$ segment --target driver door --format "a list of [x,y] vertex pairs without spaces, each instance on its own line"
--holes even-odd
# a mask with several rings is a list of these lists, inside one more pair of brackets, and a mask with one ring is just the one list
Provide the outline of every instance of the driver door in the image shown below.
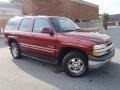
[[47,29],[52,30],[50,25],[47,19],[41,18],[37,18],[35,21],[33,29],[32,38],[31,39],[32,45],[31,43],[32,47],[33,50],[32,51],[36,54],[45,56],[53,58],[56,56],[56,36],[54,35],[50,35],[50,33],[44,33],[44,28],[49,28]]

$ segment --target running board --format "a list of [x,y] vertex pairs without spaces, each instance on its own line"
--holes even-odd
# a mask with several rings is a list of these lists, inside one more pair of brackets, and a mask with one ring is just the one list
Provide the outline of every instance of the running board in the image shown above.
[[39,61],[51,64],[58,64],[58,60],[54,59],[47,59],[46,57],[40,56],[36,56],[24,53],[21,54],[24,56],[29,57],[36,60],[40,60]]

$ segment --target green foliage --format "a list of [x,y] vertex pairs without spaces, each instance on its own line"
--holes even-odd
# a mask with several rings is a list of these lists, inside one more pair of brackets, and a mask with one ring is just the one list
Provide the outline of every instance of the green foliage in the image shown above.
[[109,18],[110,18],[108,13],[105,13],[100,16],[102,17],[100,17],[103,23],[103,25],[105,28],[106,29],[107,29]]
[[109,17],[110,18],[108,13],[105,13],[101,15],[101,20],[104,22],[102,23],[107,23],[109,21]]

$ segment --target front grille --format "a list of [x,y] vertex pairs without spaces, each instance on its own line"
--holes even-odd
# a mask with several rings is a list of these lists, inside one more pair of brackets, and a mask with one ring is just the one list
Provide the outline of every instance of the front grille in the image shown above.
[[[113,47],[111,47],[113,43],[112,43],[112,41],[108,41],[108,42],[106,42],[106,44],[108,49],[106,50],[106,53],[108,53],[112,51]],[[110,47],[111,47],[111,48]]]
[[106,44],[108,48],[111,44],[112,46],[112,42],[110,41],[106,43]]
[[107,50],[107,54],[108,53],[112,51],[112,47],[111,49]]

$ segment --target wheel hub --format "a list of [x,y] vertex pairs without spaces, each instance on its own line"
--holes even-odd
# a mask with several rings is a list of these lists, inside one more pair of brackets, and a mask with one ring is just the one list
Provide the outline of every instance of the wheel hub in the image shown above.
[[12,48],[12,52],[15,57],[17,56],[18,52],[18,50],[16,46],[13,46]]
[[84,64],[82,60],[78,58],[73,58],[73,59],[69,61],[68,66],[69,70],[72,72],[77,73],[81,73],[79,72],[83,71],[84,67]]

